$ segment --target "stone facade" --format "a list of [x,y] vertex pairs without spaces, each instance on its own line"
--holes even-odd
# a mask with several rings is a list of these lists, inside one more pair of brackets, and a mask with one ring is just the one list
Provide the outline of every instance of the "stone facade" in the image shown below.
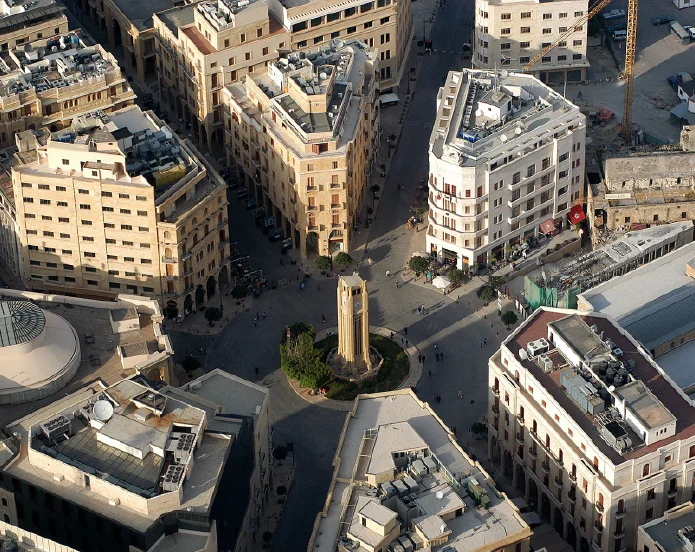
[[372,370],[372,365],[370,357],[369,338],[369,301],[366,281],[356,274],[348,277],[341,276],[338,281],[337,296],[338,322],[338,359],[349,371],[356,372],[360,369]]
[[[557,37],[573,25],[576,20],[588,12],[588,0],[564,0],[557,2],[512,2],[505,0],[476,0],[474,57],[471,62],[474,68],[491,70],[496,68],[519,71],[547,45],[555,41]],[[529,72],[545,83],[580,82],[586,78],[586,70],[589,66],[587,55],[587,24],[584,24],[533,66]]]

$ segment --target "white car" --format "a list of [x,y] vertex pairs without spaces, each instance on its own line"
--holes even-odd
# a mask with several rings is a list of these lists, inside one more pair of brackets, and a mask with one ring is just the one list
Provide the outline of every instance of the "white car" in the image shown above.
[[608,12],[606,12],[602,14],[605,20],[606,19],[614,19],[623,17],[627,16],[625,10],[617,9],[615,9]]
[[695,27],[688,25],[684,25],[683,27],[690,35],[692,39],[695,39]]

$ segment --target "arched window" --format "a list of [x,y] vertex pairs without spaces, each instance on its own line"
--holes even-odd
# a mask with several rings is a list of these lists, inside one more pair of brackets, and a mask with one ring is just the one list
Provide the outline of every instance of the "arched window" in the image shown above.
[[171,234],[170,231],[165,231],[164,234],[164,239],[169,239],[171,238]]
[[[642,476],[644,477],[650,474],[650,466],[649,464],[645,464],[643,467]],[[691,448],[691,453],[692,451],[692,446]]]
[[7,507],[8,505],[7,499],[3,497],[1,502],[3,507]]
[[165,258],[170,259],[172,258],[172,252],[171,248],[165,248]]
[[695,445],[692,445],[689,449],[689,458],[691,458],[695,457]]
[[624,501],[625,500],[621,499],[618,501],[618,505],[617,509],[618,513],[622,513],[624,510]]
[[197,224],[197,217],[193,217],[192,222],[193,225]]
[[598,500],[598,505],[602,507],[603,507],[604,503],[604,497],[602,493],[599,493]]
[[208,210],[207,206],[204,210],[204,216],[207,216],[208,214]]

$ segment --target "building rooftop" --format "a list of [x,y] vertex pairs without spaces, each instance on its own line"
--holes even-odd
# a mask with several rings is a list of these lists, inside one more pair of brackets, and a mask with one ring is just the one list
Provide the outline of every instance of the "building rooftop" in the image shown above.
[[[317,548],[333,550],[339,538],[349,538],[349,533],[366,540],[373,537],[358,522],[358,514],[366,512],[371,519],[378,518],[380,525],[391,518],[386,509],[396,513],[401,507],[426,536],[438,533],[444,524],[449,537],[446,544],[434,546],[433,550],[469,552],[519,533],[519,538],[530,535],[530,531],[511,502],[494,488],[494,483],[478,464],[471,461],[458,445],[453,435],[437,416],[408,389],[387,394],[359,396],[350,415],[335,460],[337,468],[325,511],[321,513],[310,544]],[[490,503],[487,509],[477,508],[468,486],[472,479],[478,482],[482,493],[487,493]],[[418,467],[400,473],[392,460],[401,453],[410,458],[410,465]],[[375,488],[367,483],[367,476],[379,470],[382,481],[393,481]],[[461,514],[444,522],[440,516],[461,509]],[[412,527],[402,525],[400,536]],[[385,462],[387,453],[392,459]],[[382,459],[375,462],[375,455]],[[419,536],[410,536],[418,541]]]
[[[57,398],[76,391],[98,379],[109,385],[139,372],[137,368],[125,369],[117,350],[119,346],[143,343],[149,343],[151,347],[168,354],[174,354],[167,336],[161,335],[159,315],[142,312],[140,316],[140,329],[117,334],[113,332],[109,316],[109,308],[119,304],[99,300],[100,308],[83,306],[77,300],[73,304],[69,297],[47,296],[52,300],[42,301],[35,299],[46,296],[14,290],[0,290],[0,300],[21,301],[28,299],[42,311],[46,324],[44,332],[57,331],[61,339],[72,335],[72,346],[77,348],[77,369],[61,390],[51,388],[51,393],[39,396],[26,403],[0,409],[0,427],[51,404]],[[2,376],[9,382],[14,376],[24,385],[31,381],[44,382],[51,377],[47,374],[51,367],[69,353],[75,355],[75,350],[62,346],[58,349],[52,344],[56,339],[48,335],[39,346],[26,355],[36,354],[43,355],[30,363],[31,369],[24,364],[24,356],[12,357],[12,363],[6,366]],[[121,305],[130,305],[126,296],[118,296]],[[146,301],[154,306],[156,301]],[[7,357],[9,350],[2,353]]]
[[229,28],[242,27],[256,21],[262,21],[266,19],[268,15],[268,7],[265,0],[219,0],[215,1],[205,1],[197,4],[197,9],[205,18],[218,32]]
[[[662,374],[655,363],[634,341],[625,330],[603,314],[591,315],[543,307],[537,311],[511,336],[503,344],[582,429],[603,454],[615,465],[640,457],[674,441],[695,435],[695,408]],[[587,408],[598,407],[593,414],[573,399],[567,388],[567,377],[578,372],[594,391],[597,402]],[[630,436],[633,445],[619,449],[605,440],[602,427],[615,420]],[[574,327],[581,323],[587,328],[578,333],[580,347],[566,343],[564,337],[568,334],[554,331],[556,327],[564,328],[569,320]],[[541,338],[549,342],[549,352],[531,359],[528,344],[537,341]],[[611,353],[594,354],[587,331],[593,332],[610,349]],[[664,424],[669,425],[675,421],[675,436],[671,430],[663,437],[645,436],[649,430]],[[613,376],[606,372],[606,368],[614,368],[613,374],[624,368],[623,381],[613,383]],[[631,419],[637,419],[645,427],[633,428]],[[544,354],[552,361],[552,365],[543,364]],[[623,407],[620,403],[623,397],[626,403]],[[632,416],[626,416],[626,408]],[[551,340],[551,331],[556,334]]]
[[507,162],[508,156],[516,151],[527,152],[535,148],[539,141],[552,139],[554,134],[565,132],[584,124],[584,117],[576,106],[531,75],[489,71],[464,70],[460,72],[450,72],[442,89],[436,122],[430,138],[430,149],[438,157],[461,166],[474,166],[489,162],[491,171]]
[[186,4],[186,5],[174,7],[157,13],[154,15],[164,23],[175,37],[178,37],[179,29],[194,23],[195,19],[195,12],[197,8],[197,4]]
[[639,530],[644,532],[660,547],[656,552],[691,552],[695,546],[695,511],[692,503],[687,502],[664,512],[664,516],[648,522],[640,526]]
[[172,8],[174,3],[173,0],[153,0],[146,3],[136,0],[114,0],[114,4],[120,9],[128,20],[140,31],[144,31],[153,27],[153,14]]
[[[647,188],[649,179],[669,178],[674,179],[695,174],[695,152],[671,151],[659,151],[650,153],[632,152],[622,152],[607,156],[604,161],[604,169],[608,191],[624,192],[623,181],[629,181],[628,192],[633,190],[633,187],[642,188]],[[645,181],[645,175],[649,176]],[[638,182],[644,182],[641,186]]]
[[0,33],[5,34],[28,27],[42,21],[53,19],[62,15],[67,8],[54,0],[34,0],[31,2],[24,2],[9,0],[3,0],[0,3]]

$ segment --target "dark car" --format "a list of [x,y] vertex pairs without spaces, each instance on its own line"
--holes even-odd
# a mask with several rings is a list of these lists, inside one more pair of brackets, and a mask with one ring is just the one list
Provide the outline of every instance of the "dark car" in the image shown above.
[[676,20],[676,16],[666,15],[661,15],[655,17],[651,20],[653,24],[658,26],[660,25],[669,23]]
[[273,230],[269,233],[269,240],[272,242],[282,240],[284,239],[284,230],[282,227],[278,227]]
[[256,208],[256,198],[254,197],[247,197],[245,201],[245,206],[246,210],[250,210]]
[[616,32],[616,31],[625,30],[627,29],[627,24],[623,23],[619,24],[616,24],[609,27],[609,32],[612,34]]
[[667,81],[674,91],[677,90],[677,85],[678,87],[679,82],[677,78],[673,76],[669,76],[667,79]]
[[244,199],[249,196],[248,195],[248,188],[245,186],[241,187],[237,190],[237,199],[240,200]]

